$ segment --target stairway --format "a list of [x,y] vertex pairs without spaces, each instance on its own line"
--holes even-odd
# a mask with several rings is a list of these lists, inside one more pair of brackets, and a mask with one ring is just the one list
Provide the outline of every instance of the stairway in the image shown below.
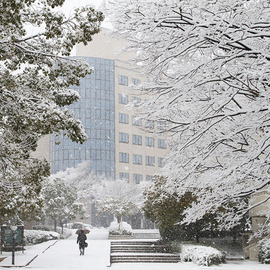
[[172,253],[169,245],[163,244],[158,241],[111,241],[111,252],[110,259],[111,263],[133,263],[137,262],[144,263],[176,263],[180,261],[180,255],[177,253]]

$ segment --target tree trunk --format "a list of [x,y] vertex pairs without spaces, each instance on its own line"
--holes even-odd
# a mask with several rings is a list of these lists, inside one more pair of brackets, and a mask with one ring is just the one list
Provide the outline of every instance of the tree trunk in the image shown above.
[[122,216],[121,215],[117,215],[116,217],[118,225],[119,225],[119,231],[121,228],[120,227],[122,220]]
[[54,231],[57,232],[57,220],[54,220]]

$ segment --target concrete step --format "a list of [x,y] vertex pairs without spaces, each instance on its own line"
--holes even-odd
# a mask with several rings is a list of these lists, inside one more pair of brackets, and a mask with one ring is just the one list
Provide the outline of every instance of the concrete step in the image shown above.
[[135,240],[129,241],[131,240],[122,241],[114,240],[116,241],[111,241],[111,246],[116,245],[157,245],[161,243],[158,241],[139,241]]
[[135,262],[154,263],[175,263],[180,262],[180,254],[172,253],[169,245],[164,244],[159,241],[135,241],[111,241],[111,258],[110,256],[111,263],[131,263]]
[[111,252],[134,252],[153,253],[169,253],[171,250],[169,246],[165,245],[154,245],[156,246],[138,245],[134,246],[128,245],[115,245],[111,246]]
[[145,253],[143,254],[112,254],[111,257],[111,263],[121,263],[136,262],[155,263],[176,263],[180,262],[180,255],[178,254],[154,254],[156,255],[150,254]]

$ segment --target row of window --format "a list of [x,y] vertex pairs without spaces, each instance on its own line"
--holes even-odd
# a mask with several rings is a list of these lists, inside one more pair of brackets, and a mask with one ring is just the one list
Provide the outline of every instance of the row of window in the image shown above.
[[[133,174],[133,182],[137,184],[139,184],[142,180],[143,182],[143,175],[141,174]],[[120,172],[119,174],[119,178],[123,180],[126,180],[128,182],[130,181],[130,177],[129,173]],[[152,181],[153,177],[152,175],[146,175],[145,178],[146,181]]]
[[[122,94],[119,93],[118,96],[118,101],[120,104],[124,104],[125,105],[129,103],[129,99],[128,95]],[[138,107],[141,103],[141,98],[133,96],[132,97],[132,101],[135,107]]]
[[[129,163],[129,153],[121,152],[119,152],[119,162],[122,163]],[[132,159],[133,164],[142,165],[143,163],[143,159],[142,155],[138,154],[133,154]],[[150,166],[155,166],[155,157],[153,156],[145,156],[145,165]],[[164,165],[164,158],[159,157],[158,160],[158,167],[163,167]]]
[[[122,143],[129,143],[129,134],[127,133],[119,132],[119,142]],[[143,139],[141,135],[132,135],[132,143],[135,145],[142,145],[142,143]],[[155,138],[146,136],[145,139],[145,146],[151,147],[155,147]],[[167,144],[165,139],[158,139],[158,148],[165,149],[167,148]]]
[[[119,123],[128,124],[129,124],[129,115],[125,113],[119,113]],[[142,126],[142,119],[136,116],[132,116],[132,124],[138,126]],[[145,127],[147,128],[154,129],[155,127],[155,122],[152,120],[146,120],[145,123]],[[165,130],[166,126],[166,121],[157,121],[157,129],[160,130]]]
[[97,160],[114,161],[114,151],[108,150],[92,149],[90,150],[86,149],[82,150],[76,149],[68,149],[70,150],[64,149],[66,150],[51,151],[51,158],[53,161],[72,160]]
[[[119,85],[123,85],[128,86],[128,77],[123,75],[118,75],[118,83]],[[133,78],[132,77],[131,82],[135,85],[139,85],[141,82],[139,79]]]

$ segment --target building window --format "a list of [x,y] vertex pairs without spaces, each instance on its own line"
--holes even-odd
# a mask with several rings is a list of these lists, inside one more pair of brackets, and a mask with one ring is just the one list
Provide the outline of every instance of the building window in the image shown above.
[[136,116],[132,116],[132,124],[136,126],[142,126],[142,120],[140,119]]
[[119,93],[118,96],[118,100],[120,104],[128,104],[128,95],[122,94]]
[[129,134],[125,133],[119,132],[119,142],[124,143],[129,143]]
[[128,77],[127,76],[119,75],[118,76],[118,81],[119,85],[126,85],[127,87],[128,83]]
[[134,78],[131,79],[133,84],[136,85],[137,85],[141,84],[141,80]]
[[141,103],[141,98],[135,97],[133,95],[132,100],[132,101],[135,107],[138,107]]
[[134,145],[142,145],[142,136],[138,135],[132,135],[132,141]]
[[133,164],[137,164],[141,165],[142,163],[142,155],[134,154],[133,155]]
[[145,125],[145,127],[150,129],[154,129],[154,121],[150,120],[146,120]]
[[119,123],[123,123],[128,124],[129,122],[129,118],[128,114],[123,113],[119,113]]
[[128,182],[129,182],[129,173],[125,173],[121,172],[119,174],[119,178],[122,180],[124,180]]
[[154,147],[155,143],[155,142],[154,138],[150,137],[145,137],[145,145],[149,147]]
[[155,157],[151,156],[146,156],[146,165],[149,166],[155,166]]
[[164,121],[157,121],[157,129],[160,130],[165,130],[166,124],[166,122]]
[[127,153],[120,152],[119,155],[119,162],[122,163],[129,163],[129,154]]
[[152,181],[153,180],[153,176],[151,175],[146,175],[146,181]]
[[158,148],[166,149],[167,147],[167,145],[166,140],[162,139],[158,139]]
[[133,174],[133,182],[137,184],[139,184],[143,179],[143,178],[142,174]]
[[158,167],[164,167],[164,158],[158,158]]

